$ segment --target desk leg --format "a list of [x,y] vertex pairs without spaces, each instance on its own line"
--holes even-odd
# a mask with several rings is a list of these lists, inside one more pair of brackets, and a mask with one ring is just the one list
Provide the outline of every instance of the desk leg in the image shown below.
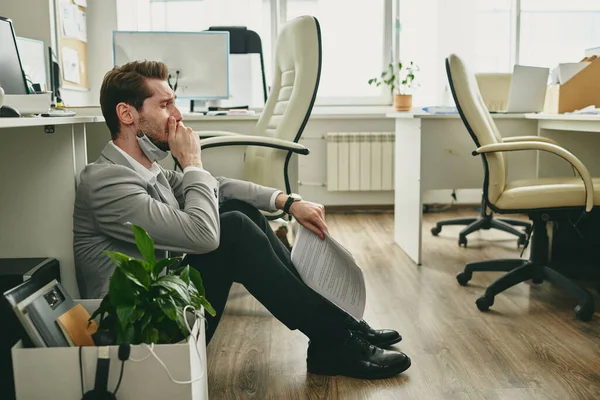
[[74,163],[74,173],[76,187],[79,183],[80,175],[82,171],[88,163],[87,156],[86,128],[85,124],[77,124],[72,126],[71,135],[72,143],[73,147]]
[[421,161],[421,119],[415,118],[397,118],[395,125],[395,186],[394,221],[395,241],[406,254],[417,264],[421,264],[422,218]]

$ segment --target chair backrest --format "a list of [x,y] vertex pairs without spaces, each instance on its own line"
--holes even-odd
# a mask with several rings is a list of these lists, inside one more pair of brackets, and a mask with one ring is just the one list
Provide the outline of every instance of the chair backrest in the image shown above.
[[502,111],[507,109],[510,91],[510,87],[512,78],[512,73],[476,73],[476,78],[479,90],[486,106],[489,111]]
[[260,36],[255,31],[249,30],[244,26],[212,26],[207,30],[212,31],[224,31],[229,32],[230,42],[230,54],[259,54],[260,59],[262,83],[263,88],[264,102],[266,103],[268,96],[265,73],[263,52],[262,47],[262,42]]
[[[283,27],[277,39],[274,61],[272,87],[267,101],[252,135],[281,139],[296,142],[300,139],[311,113],[318,89],[321,70],[321,32],[317,19],[311,16],[301,16],[290,21]],[[254,146],[248,146],[245,158],[245,180],[284,190],[289,193],[295,190],[297,179],[291,179],[288,172],[292,153],[283,150]]]
[[[461,118],[477,147],[490,144],[502,142],[502,139],[481,95],[475,76],[459,56],[452,54],[446,58],[446,70],[452,94]],[[508,171],[506,156],[502,153],[490,153],[481,155],[485,170],[485,180],[483,185],[484,195],[488,202],[493,204],[504,190],[506,184]]]

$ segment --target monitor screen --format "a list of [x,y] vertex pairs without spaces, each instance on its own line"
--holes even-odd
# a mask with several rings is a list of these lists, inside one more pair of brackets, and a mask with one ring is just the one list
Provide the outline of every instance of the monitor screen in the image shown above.
[[51,89],[47,87],[46,66],[46,48],[43,41],[26,38],[17,37],[16,40],[22,67],[27,79],[33,84],[40,84],[42,90],[45,86],[49,91]]
[[19,94],[28,94],[27,86],[21,64],[18,51],[13,28],[12,23],[9,19],[0,16],[0,85],[6,94],[12,95]]
[[193,99],[204,100],[227,99],[229,95],[229,32],[136,32],[114,31],[113,36],[113,53],[115,65],[122,65],[128,62],[148,60],[164,62],[168,67],[172,88],[177,83],[176,95],[181,99]]

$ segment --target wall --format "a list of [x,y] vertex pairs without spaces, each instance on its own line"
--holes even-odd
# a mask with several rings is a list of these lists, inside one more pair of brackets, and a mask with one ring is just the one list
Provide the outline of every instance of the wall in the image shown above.
[[88,61],[90,90],[87,105],[99,105],[99,96],[100,88],[104,75],[113,67],[112,58],[112,31],[117,29],[117,13],[116,0],[87,0],[88,15],[87,19],[88,39]]

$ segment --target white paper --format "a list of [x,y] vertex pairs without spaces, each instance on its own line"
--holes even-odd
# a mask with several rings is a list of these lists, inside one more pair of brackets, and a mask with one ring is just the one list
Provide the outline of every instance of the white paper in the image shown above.
[[366,302],[366,290],[363,273],[352,257],[351,253],[342,246],[329,235],[322,240],[315,234],[299,225],[298,233],[291,254],[291,259],[305,284],[357,320],[363,319]]
[[75,4],[85,8],[86,6],[87,8],[87,1],[85,0],[74,0],[74,2]]
[[562,63],[558,65],[557,73],[558,77],[558,83],[562,85],[568,81],[578,73],[592,63],[588,62],[580,62],[578,63]]
[[75,5],[68,3],[61,3],[61,22],[63,34],[63,38],[77,38],[78,36],[79,29],[77,21],[77,15],[78,9]]
[[64,80],[80,84],[79,54],[77,51],[71,48],[67,47],[63,47],[62,52],[63,76]]
[[76,38],[84,42],[87,42],[87,31],[86,18],[86,14],[85,12],[80,10],[76,7],[76,11],[75,12],[77,29]]

